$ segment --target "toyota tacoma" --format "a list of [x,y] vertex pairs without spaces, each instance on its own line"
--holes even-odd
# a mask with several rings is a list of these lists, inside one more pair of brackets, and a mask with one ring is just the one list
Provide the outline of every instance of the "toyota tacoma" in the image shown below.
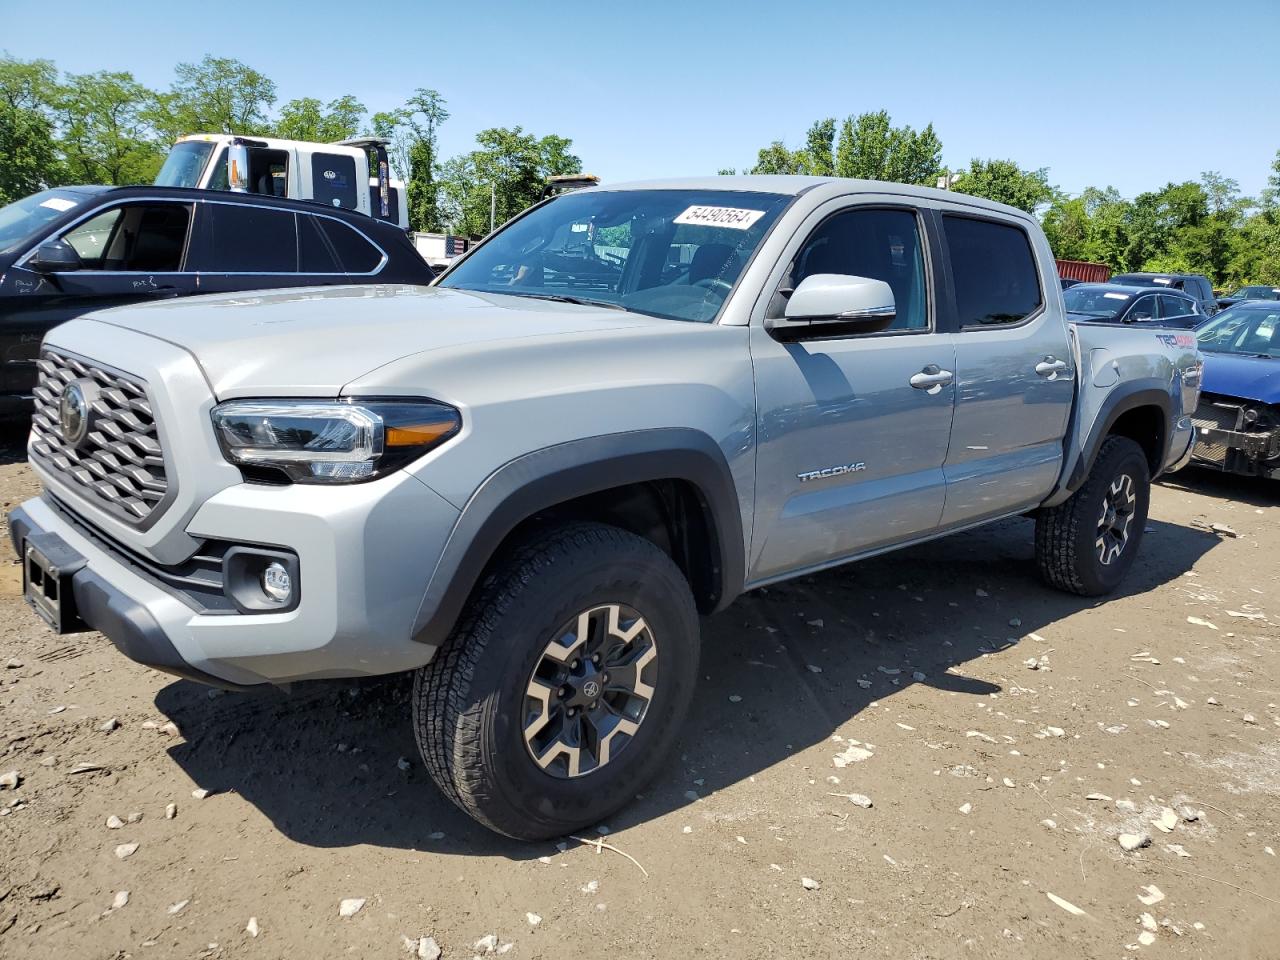
[[1015,515],[1034,515],[1038,571],[1051,586],[1093,597],[1116,588],[1143,541],[1151,478],[1185,464],[1191,451],[1201,363],[1194,335],[1182,331],[1067,320],[1050,246],[1032,216],[992,202],[923,188],[828,178],[720,177],[582,189],[536,204],[460,259],[432,286],[361,285],[196,298],[100,312],[57,327],[44,341],[29,458],[45,489],[8,518],[29,601],[56,631],[98,629],[134,660],[191,679],[234,688],[413,671],[412,721],[427,770],[452,801],[487,827],[519,839],[559,836],[619,809],[656,773],[678,735],[697,680],[700,620],[752,589]]

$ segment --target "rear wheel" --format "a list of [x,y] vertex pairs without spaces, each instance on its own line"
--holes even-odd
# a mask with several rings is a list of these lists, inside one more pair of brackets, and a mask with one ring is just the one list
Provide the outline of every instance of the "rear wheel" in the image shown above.
[[1136,558],[1145,529],[1149,506],[1150,478],[1146,455],[1136,442],[1126,437],[1110,436],[1104,442],[1086,483],[1061,505],[1040,511],[1036,526],[1036,558],[1041,578],[1056,588],[1087,596],[1108,594],[1118,586]]
[[456,632],[415,679],[413,701],[416,736],[428,770],[446,796],[485,826],[518,839],[542,839],[561,835],[597,822],[629,801],[658,770],[682,723],[696,680],[699,641],[697,615],[688,583],[668,556],[647,540],[611,526],[581,523],[539,536],[498,565],[477,590]]

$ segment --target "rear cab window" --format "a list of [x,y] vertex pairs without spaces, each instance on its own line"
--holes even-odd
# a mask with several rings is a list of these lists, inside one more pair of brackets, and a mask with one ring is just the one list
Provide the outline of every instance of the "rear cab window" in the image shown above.
[[945,214],[941,217],[950,262],[960,330],[1019,324],[1038,310],[1044,304],[1039,273],[1029,238],[1025,230],[1016,225],[955,214]]

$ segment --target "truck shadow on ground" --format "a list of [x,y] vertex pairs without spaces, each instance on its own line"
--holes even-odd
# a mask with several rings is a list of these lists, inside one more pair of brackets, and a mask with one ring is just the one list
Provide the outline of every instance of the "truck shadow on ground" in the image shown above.
[[[642,796],[609,820],[614,831],[661,817],[688,805],[687,790],[705,796],[757,774],[831,735],[866,708],[918,683],[977,697],[1003,689],[997,684],[952,672],[993,675],[975,662],[986,653],[1023,642],[1030,657],[1046,648],[1021,638],[1039,630],[1050,634],[1056,621],[1105,601],[1061,594],[1041,585],[1034,572],[1031,522],[1017,519],[747,594],[723,613],[703,622],[702,680],[685,732],[664,771]],[[294,841],[323,848],[365,844],[452,854],[530,858],[547,853],[548,844],[524,844],[499,838],[475,824],[436,792],[418,757],[409,720],[410,683],[403,677],[377,681],[299,684],[293,693],[215,694],[187,681],[176,681],[158,692],[156,706],[178,724],[187,739],[169,750],[173,758],[199,787],[239,793]],[[1216,535],[1152,520],[1140,556],[1119,596],[1138,594],[1183,575],[1217,542]],[[1136,637],[1115,647],[1117,670],[1141,640]]]

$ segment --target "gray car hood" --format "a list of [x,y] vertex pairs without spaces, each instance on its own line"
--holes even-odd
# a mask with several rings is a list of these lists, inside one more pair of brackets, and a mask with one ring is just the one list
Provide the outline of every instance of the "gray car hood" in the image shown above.
[[491,341],[505,341],[639,327],[672,322],[627,312],[511,296],[420,286],[360,285],[203,296],[108,310],[91,316],[94,321],[147,334],[185,349],[196,358],[218,399],[256,395],[337,396],[346,384],[386,364],[414,354]]

